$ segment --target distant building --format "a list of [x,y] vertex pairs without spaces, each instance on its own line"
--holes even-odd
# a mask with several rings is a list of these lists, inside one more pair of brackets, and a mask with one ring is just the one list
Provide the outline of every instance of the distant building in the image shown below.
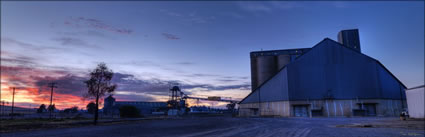
[[407,107],[405,97],[405,86],[387,69],[377,60],[361,53],[358,29],[340,31],[338,35],[339,42],[326,38],[311,48],[283,50],[261,51],[250,52],[251,61],[252,87],[252,92],[239,103],[239,115],[244,116],[299,116],[303,117],[316,116],[336,117],[341,116],[397,116]]
[[167,103],[165,102],[147,102],[127,101],[117,101],[111,95],[104,99],[104,103],[103,112],[106,114],[119,114],[119,108],[122,106],[131,105],[129,106],[134,106],[139,110],[142,115],[150,115],[154,113],[152,112],[158,112],[163,111],[163,109],[167,107]]
[[407,103],[409,116],[412,118],[424,118],[425,112],[424,111],[425,106],[424,97],[425,97],[424,90],[425,85],[421,85],[423,86],[420,86],[412,88],[406,90]]
[[[32,114],[37,112],[36,110],[38,109],[34,108],[26,108],[14,106],[14,111],[13,113],[24,114]],[[0,105],[0,115],[9,115],[11,112],[12,114],[12,107],[10,106],[6,106]]]

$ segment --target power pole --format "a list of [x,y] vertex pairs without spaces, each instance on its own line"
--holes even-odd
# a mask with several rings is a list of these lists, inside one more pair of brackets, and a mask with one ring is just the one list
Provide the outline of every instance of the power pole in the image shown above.
[[2,103],[2,107],[1,110],[2,108],[1,112],[2,117],[3,116],[5,112],[5,104],[6,102],[4,100],[0,103]]
[[11,117],[12,120],[14,116],[14,99],[15,91],[15,87],[12,87],[13,91],[12,104]]
[[2,102],[1,93],[0,91],[0,120],[3,113],[3,108],[4,106],[3,107],[4,103],[2,105],[3,100]]
[[4,105],[3,107],[4,104],[2,100],[0,100],[0,120],[3,115],[3,109]]
[[53,89],[58,87],[55,85],[58,83],[52,82],[50,83],[48,83],[48,87],[52,88],[51,89],[51,94],[50,103],[49,108],[48,106],[49,112],[49,119],[51,119],[52,115],[52,111],[54,111],[49,109],[50,108],[54,107],[52,105],[53,93]]

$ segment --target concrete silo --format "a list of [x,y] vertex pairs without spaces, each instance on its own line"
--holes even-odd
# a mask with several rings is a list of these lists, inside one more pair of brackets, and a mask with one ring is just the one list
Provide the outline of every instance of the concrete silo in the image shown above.
[[274,75],[277,71],[278,69],[276,61],[277,63],[277,61],[275,56],[260,56],[258,57],[257,58],[257,66],[256,66],[258,70],[257,71],[257,76],[258,78],[257,83],[260,85],[266,81],[268,79]]
[[291,62],[291,56],[289,55],[278,55],[277,58],[277,64],[278,70],[282,69],[282,68]]
[[254,90],[259,86],[276,74],[280,70],[296,58],[297,56],[302,54],[311,49],[309,48],[304,48],[300,49],[279,50],[263,51],[258,51],[252,52],[250,53],[251,63],[251,82],[252,90]]

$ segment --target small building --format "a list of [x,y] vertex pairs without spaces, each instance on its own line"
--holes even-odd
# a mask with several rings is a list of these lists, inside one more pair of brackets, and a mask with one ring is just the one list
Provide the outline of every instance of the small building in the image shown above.
[[326,38],[311,48],[264,51],[255,51],[250,53],[251,61],[251,66],[252,92],[239,103],[239,116],[267,116],[302,117],[321,116],[330,117],[353,116],[398,116],[406,107],[405,98],[405,85],[399,80],[381,63],[377,60],[361,52],[358,30],[354,29],[351,30],[343,30],[338,35],[339,42]]
[[406,90],[406,94],[408,110],[409,116],[412,118],[419,118],[423,119],[425,114],[424,109],[425,108],[424,103],[425,105],[424,99],[425,95],[424,92],[425,88],[424,90],[425,85],[421,85],[423,86],[420,86],[412,88]]
[[167,108],[167,103],[165,102],[149,102],[129,101],[117,101],[111,95],[104,99],[104,103],[103,112],[108,115],[115,115],[119,114],[119,108],[122,106],[133,106],[137,108],[139,110],[141,115],[147,115],[160,114],[155,112],[165,112],[162,114],[165,114],[166,106]]

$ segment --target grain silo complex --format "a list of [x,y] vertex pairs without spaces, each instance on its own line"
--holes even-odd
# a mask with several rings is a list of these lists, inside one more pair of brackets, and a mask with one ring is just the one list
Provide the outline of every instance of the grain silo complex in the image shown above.
[[405,98],[405,91],[406,87],[382,64],[377,60],[362,53],[361,52],[358,29],[344,30],[338,34],[338,42],[330,39],[326,38],[311,48],[250,52],[251,67],[252,92],[240,102],[239,116],[299,116],[303,117],[318,116],[332,117],[345,116],[397,116],[407,107]]

